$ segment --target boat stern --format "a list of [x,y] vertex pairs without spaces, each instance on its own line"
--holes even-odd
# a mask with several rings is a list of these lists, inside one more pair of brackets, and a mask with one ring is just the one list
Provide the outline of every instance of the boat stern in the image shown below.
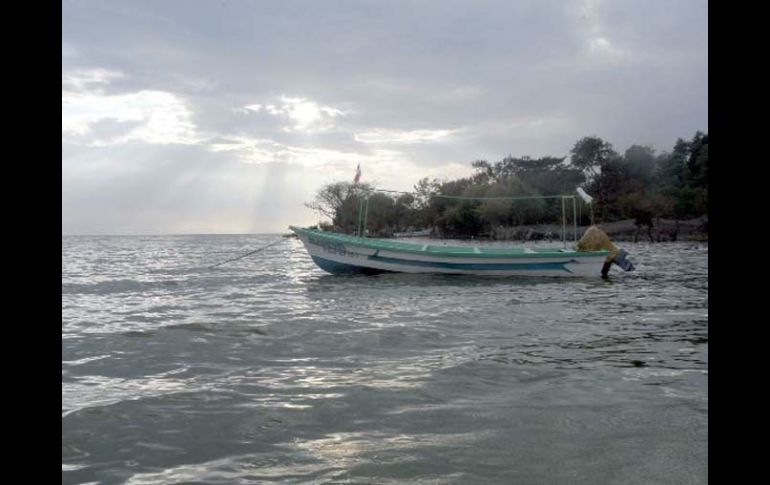
[[578,250],[583,251],[594,251],[605,250],[609,252],[601,271],[601,276],[606,279],[612,264],[616,264],[625,271],[633,271],[635,268],[632,262],[628,259],[628,255],[627,251],[617,248],[611,241],[608,235],[597,226],[595,225],[588,228],[583,236],[578,243]]

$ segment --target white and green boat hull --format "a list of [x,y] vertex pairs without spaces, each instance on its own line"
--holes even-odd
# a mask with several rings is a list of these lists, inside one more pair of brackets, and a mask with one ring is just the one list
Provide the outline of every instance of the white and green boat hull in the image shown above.
[[511,276],[600,277],[602,268],[608,255],[608,251],[584,252],[553,248],[446,246],[409,243],[389,240],[364,238],[310,229],[291,227],[301,240],[314,262],[322,269],[331,273],[372,273],[385,272],[461,274]]

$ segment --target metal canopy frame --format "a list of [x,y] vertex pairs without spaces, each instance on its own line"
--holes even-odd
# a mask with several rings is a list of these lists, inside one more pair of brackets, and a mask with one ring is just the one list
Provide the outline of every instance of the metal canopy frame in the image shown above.
[[[566,248],[567,243],[566,236],[567,219],[566,215],[567,209],[567,201],[571,199],[572,205],[573,241],[577,242],[578,238],[577,234],[577,203],[576,196],[572,195],[525,196],[517,197],[477,197],[455,196],[436,194],[432,194],[431,197],[451,199],[478,200],[521,200],[544,199],[561,199],[562,217],[562,229],[561,238]],[[368,215],[370,192],[375,192],[394,193],[415,195],[415,192],[409,192],[379,189],[366,190],[366,195],[359,201],[358,216],[356,234],[361,237],[366,237],[366,230]]]

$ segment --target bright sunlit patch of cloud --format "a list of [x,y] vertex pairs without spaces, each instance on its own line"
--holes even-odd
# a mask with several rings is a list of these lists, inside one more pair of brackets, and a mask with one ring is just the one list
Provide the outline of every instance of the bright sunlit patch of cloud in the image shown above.
[[591,52],[600,54],[604,54],[612,56],[617,56],[621,54],[621,51],[617,48],[605,37],[601,37],[590,38],[589,44],[589,48]]
[[367,162],[392,162],[402,157],[402,153],[394,150],[374,150],[363,152],[346,151],[319,147],[301,147],[280,143],[273,140],[239,135],[222,137],[209,141],[205,144],[209,150],[216,152],[233,152],[243,163],[283,163],[311,168],[319,168],[326,167],[332,169],[339,167],[348,167],[352,164]]
[[[133,93],[111,95],[94,92],[62,92],[62,142],[100,146],[133,141],[140,141],[152,144],[195,143],[199,141],[192,119],[192,111],[182,99],[172,93],[150,90],[144,90]],[[137,122],[137,125],[127,132],[110,138],[101,138],[92,133],[92,127],[103,120],[114,120],[118,122]]]
[[276,103],[266,104],[250,104],[237,109],[236,111],[247,114],[251,112],[256,113],[264,113],[284,119],[290,123],[282,127],[284,132],[305,132],[310,133],[328,131],[335,126],[334,119],[345,115],[344,111],[333,107],[320,105],[316,102],[303,97],[293,97],[281,95]]
[[252,105],[247,105],[240,108],[235,108],[234,111],[238,113],[247,114],[251,112],[258,113],[263,110],[264,107],[260,104],[250,104]]
[[606,50],[611,48],[610,42],[606,38],[598,37],[590,40],[590,44],[591,48],[596,50],[601,49]]
[[409,131],[389,129],[374,129],[356,134],[355,132],[354,139],[359,142],[369,144],[384,144],[388,143],[401,144],[421,143],[438,141],[449,137],[460,130],[413,130]]
[[250,147],[259,146],[266,146],[276,148],[282,147],[283,145],[270,139],[256,138],[239,135],[222,136],[212,139],[206,140],[206,145],[208,149],[214,152],[232,152],[247,151]]
[[[94,146],[102,146],[133,141],[140,141],[152,144],[169,144],[174,143],[191,144],[199,141],[192,118],[192,111],[188,105],[181,97],[169,92],[154,90],[142,90],[135,92],[119,94],[108,94],[104,88],[115,80],[125,77],[121,72],[99,68],[73,70],[62,74],[62,142]],[[125,126],[123,133],[113,133],[109,136],[95,132],[94,127],[108,121],[117,126]]]
[[467,176],[471,172],[467,163],[449,163],[426,170],[406,153],[390,149],[370,149],[358,151],[349,151],[319,147],[303,147],[284,144],[272,140],[245,136],[229,136],[210,141],[206,146],[212,151],[233,153],[242,162],[248,164],[266,164],[275,163],[303,168],[314,173],[322,174],[324,180],[316,181],[321,184],[341,180],[352,180],[357,165],[361,163],[362,173],[362,182],[373,184],[386,188],[400,190],[411,190],[418,179],[424,176],[446,179],[458,176]]
[[343,180],[352,180],[357,165],[361,164],[362,172],[361,181],[383,188],[398,190],[412,190],[419,178],[426,177],[447,180],[470,175],[472,170],[466,162],[451,161],[427,168],[408,153],[394,149],[365,146],[360,150],[344,150],[321,147],[294,146],[269,139],[239,135],[220,137],[207,141],[206,145],[209,150],[217,152],[230,152],[245,164],[269,164],[274,163],[303,168],[311,172],[323,174],[324,180],[317,180],[320,184]]

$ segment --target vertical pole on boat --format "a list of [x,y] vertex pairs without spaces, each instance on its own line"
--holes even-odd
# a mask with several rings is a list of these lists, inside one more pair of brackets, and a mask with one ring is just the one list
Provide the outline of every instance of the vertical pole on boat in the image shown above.
[[363,206],[363,199],[359,199],[358,209],[358,213],[356,231],[356,236],[360,236],[361,234],[361,229]]
[[561,197],[562,215],[562,240],[564,244],[564,245],[566,249],[566,218],[565,201],[565,197]]
[[577,234],[577,204],[575,196],[572,196],[573,204],[573,216],[574,238],[574,242],[577,242],[578,239]]
[[367,196],[365,200],[365,206],[363,222],[362,231],[362,237],[366,237],[366,231],[368,215],[369,201],[369,197]]
[[581,221],[582,221],[582,203],[578,203],[578,220]]

